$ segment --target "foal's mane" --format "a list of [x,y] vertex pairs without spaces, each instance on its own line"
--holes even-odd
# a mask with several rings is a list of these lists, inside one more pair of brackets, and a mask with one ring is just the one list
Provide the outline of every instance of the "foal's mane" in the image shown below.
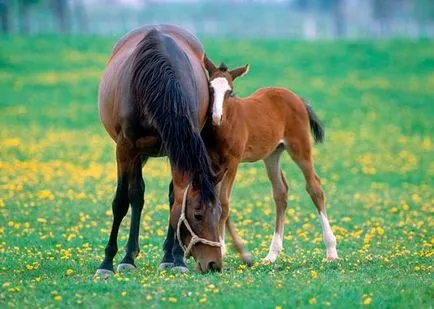
[[[213,183],[214,175],[206,149],[201,137],[197,118],[200,103],[197,94],[195,81],[191,64],[186,54],[171,37],[153,29],[139,42],[132,55],[131,72],[131,78],[129,86],[130,101],[137,106],[142,117],[148,117],[161,136],[164,149],[169,158],[172,165],[183,171],[193,174],[193,183],[201,192],[202,202],[215,201],[215,193]],[[191,78],[187,81],[180,81],[180,76],[187,76]]]
[[228,71],[228,68],[225,63],[222,62],[218,68],[219,71],[224,72]]

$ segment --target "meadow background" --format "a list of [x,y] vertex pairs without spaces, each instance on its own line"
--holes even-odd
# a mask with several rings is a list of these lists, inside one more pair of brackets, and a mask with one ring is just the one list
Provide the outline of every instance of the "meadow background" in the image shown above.
[[[116,39],[85,36],[62,37],[58,36],[12,37],[2,36],[0,43],[0,307],[117,307],[130,305],[143,307],[196,306],[223,308],[264,308],[317,307],[352,308],[367,306],[379,308],[433,308],[433,291],[434,117],[434,43],[429,41],[399,41],[299,42],[290,40],[202,39],[208,53],[215,62],[223,59],[230,67],[250,63],[251,69],[248,75],[236,83],[236,92],[243,97],[260,87],[273,85],[288,87],[308,99],[323,121],[326,129],[326,143],[314,147],[315,162],[327,196],[327,209],[337,240],[341,260],[335,263],[326,263],[321,230],[315,209],[305,190],[302,176],[288,157],[284,156],[283,167],[290,186],[284,245],[284,250],[275,265],[263,265],[260,260],[266,255],[274,228],[274,206],[268,181],[262,163],[243,165],[238,174],[232,201],[233,218],[256,262],[250,269],[240,263],[233,249],[229,250],[223,273],[199,275],[190,262],[191,273],[181,275],[157,271],[168,217],[169,164],[167,158],[151,159],[144,169],[146,192],[140,235],[141,254],[137,260],[137,273],[117,275],[107,282],[96,280],[93,275],[102,258],[111,223],[111,202],[116,184],[114,146],[98,120],[97,101],[98,82]],[[120,231],[119,248],[126,243],[129,221],[127,216]],[[121,249],[116,261],[123,255]]]

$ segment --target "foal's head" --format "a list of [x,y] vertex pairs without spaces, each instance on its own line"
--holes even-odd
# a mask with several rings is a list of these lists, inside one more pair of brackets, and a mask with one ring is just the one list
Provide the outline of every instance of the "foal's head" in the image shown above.
[[227,98],[233,94],[233,81],[237,78],[243,76],[247,73],[249,69],[249,65],[237,68],[233,70],[229,70],[225,64],[223,63],[217,68],[211,60],[205,55],[204,62],[206,70],[208,71],[209,77],[210,94],[212,98],[212,119],[214,125],[220,125],[222,120],[223,114],[223,106],[224,102]]

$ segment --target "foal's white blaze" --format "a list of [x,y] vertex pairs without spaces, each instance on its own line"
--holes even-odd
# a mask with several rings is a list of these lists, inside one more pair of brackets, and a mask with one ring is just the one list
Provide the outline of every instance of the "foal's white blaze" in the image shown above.
[[223,77],[219,77],[214,79],[210,82],[210,87],[213,88],[214,92],[214,99],[212,109],[212,114],[213,124],[216,125],[220,125],[221,123],[222,118],[223,114],[223,106],[225,94],[227,91],[231,90],[231,88],[226,78]]
[[327,251],[327,256],[328,260],[333,260],[338,259],[338,256],[336,246],[336,239],[334,234],[333,233],[328,220],[326,216],[321,212],[320,211],[319,217],[320,215],[320,220],[323,231],[323,236]]
[[276,260],[283,246],[282,243],[283,240],[281,235],[277,232],[276,231],[273,235],[273,237],[269,250],[269,252],[263,261],[265,262],[269,262],[274,263]]

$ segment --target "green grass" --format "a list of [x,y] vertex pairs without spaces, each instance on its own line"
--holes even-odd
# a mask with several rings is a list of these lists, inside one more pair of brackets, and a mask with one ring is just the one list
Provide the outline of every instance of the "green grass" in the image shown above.
[[[145,168],[146,195],[140,237],[141,251],[137,273],[118,276],[107,282],[95,281],[93,275],[102,258],[111,223],[110,205],[115,186],[114,145],[99,123],[96,101],[98,82],[115,40],[90,37],[63,38],[57,37],[1,37],[0,42],[0,253],[0,307],[117,307],[129,305],[161,307],[182,305],[187,307],[206,306],[226,308],[323,307],[348,308],[366,305],[381,308],[429,308],[433,306],[433,287],[434,122],[434,43],[401,41],[381,42],[320,42],[203,40],[207,52],[215,62],[223,60],[230,66],[251,64],[250,74],[236,82],[236,92],[243,96],[262,86],[285,86],[309,99],[326,126],[326,143],[315,147],[315,160],[328,200],[328,213],[338,241],[339,263],[327,263],[318,219],[305,191],[302,177],[288,157],[284,158],[283,165],[290,187],[284,250],[275,265],[256,264],[250,270],[241,265],[234,251],[230,249],[222,274],[199,275],[190,263],[191,272],[183,276],[157,272],[168,214],[167,193],[169,166],[166,158],[151,160]],[[258,263],[266,255],[274,225],[274,208],[268,183],[262,163],[243,165],[239,172],[232,201],[234,221]],[[121,227],[119,246],[125,245],[129,223],[127,218]]]

